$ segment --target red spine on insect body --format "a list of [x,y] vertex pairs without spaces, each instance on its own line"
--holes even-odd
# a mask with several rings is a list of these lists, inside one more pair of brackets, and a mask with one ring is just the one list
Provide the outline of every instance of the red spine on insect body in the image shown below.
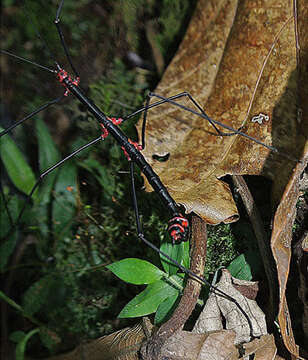
[[78,77],[76,78],[72,78],[68,73],[68,72],[63,69],[59,67],[58,71],[57,72],[57,76],[59,80],[59,81],[66,89],[64,96],[68,96],[69,92],[70,92],[68,88],[64,82],[65,79],[69,80],[70,82],[76,86],[78,86],[80,81],[80,78]]
[[[141,151],[142,150],[142,146],[136,142],[135,142],[128,138],[128,142],[134,146],[138,151]],[[124,146],[121,147],[128,161],[131,161],[131,158],[126,150]]]
[[[113,123],[115,125],[120,125],[123,121],[123,119],[121,118],[107,117],[107,119]],[[100,124],[102,131],[101,137],[104,139],[109,135],[109,133],[105,126],[101,123]],[[139,151],[143,150],[142,149],[142,145],[141,145],[136,142],[135,142],[128,138],[128,142],[133,145]],[[126,150],[124,146],[121,147],[128,161],[131,161],[131,158]]]
[[[123,119],[122,118],[118,118],[112,117],[113,118],[107,117],[108,120],[112,122],[112,123],[116,125],[120,125],[123,121]],[[109,133],[105,126],[101,123],[100,124],[100,125],[102,129],[102,136],[101,134],[102,139],[105,139],[108,135]]]
[[176,214],[173,218],[169,220],[168,232],[170,235],[172,239],[172,243],[178,243],[189,240],[188,239],[189,229],[189,221],[179,213],[180,214]]

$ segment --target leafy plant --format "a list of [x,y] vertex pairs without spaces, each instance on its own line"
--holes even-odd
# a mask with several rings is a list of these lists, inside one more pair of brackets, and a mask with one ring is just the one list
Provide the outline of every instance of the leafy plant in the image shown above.
[[[173,305],[176,301],[183,289],[183,283],[184,273],[170,275],[174,272],[174,266],[162,258],[161,261],[164,264],[165,272],[148,262],[140,259],[132,258],[127,258],[114,263],[107,266],[115,275],[125,282],[138,285],[147,284],[146,288],[132,299],[120,312],[119,318],[138,317],[148,315],[155,312],[155,323],[164,321],[171,311],[170,306],[166,306],[166,303]],[[170,251],[166,254],[171,256],[171,252],[182,250],[185,244],[174,245],[174,248],[169,247]]]
[[[127,258],[111,264],[106,267],[115,274],[120,279],[128,283],[138,285],[146,285],[146,288],[132,299],[121,311],[117,317],[122,318],[139,317],[155,313],[155,324],[166,321],[168,317],[172,314],[173,305],[177,302],[183,290],[185,273],[180,272],[177,267],[162,256],[160,258],[164,271],[155,266],[147,261],[135,258]],[[189,267],[189,248],[187,243],[178,244],[173,246],[169,243],[163,242],[160,249],[169,256],[178,261],[181,266]],[[245,280],[251,280],[252,278],[249,262],[248,264],[243,253],[232,261],[228,268],[232,276]],[[215,254],[208,256],[208,260],[213,260]],[[220,257],[220,262],[225,260]],[[203,302],[198,303],[203,304]]]
[[[10,231],[25,203],[25,198],[35,183],[36,174],[43,172],[59,160],[97,135],[97,126],[78,104],[72,102],[57,113],[52,109],[26,125],[26,132],[18,127],[11,138],[8,134],[1,138],[0,156],[5,170],[3,191],[6,201],[0,196],[1,224],[0,268],[4,281],[14,265],[15,275],[13,297],[4,299],[9,303],[14,297],[22,306],[18,314],[11,315],[13,320],[8,326],[22,359],[26,345],[44,355],[42,345],[52,352],[70,347],[85,337],[97,337],[114,329],[114,317],[122,307],[121,318],[155,312],[155,322],[160,323],[169,316],[180,295],[185,281],[183,276],[174,265],[136,243],[135,218],[130,199],[130,182],[126,172],[127,162],[120,148],[109,138],[100,145],[83,152],[46,176],[27,205],[18,227]],[[97,44],[92,45],[80,40],[86,34],[105,35],[110,40],[104,51],[112,61],[101,65],[105,70],[103,76],[89,86],[90,96],[107,114],[122,116],[141,106],[149,81],[154,82],[152,73],[150,79],[135,70],[129,70],[123,61],[124,54],[113,48],[113,36],[108,25],[116,23],[127,15],[109,14],[107,25],[99,30],[95,23],[87,1],[78,2],[78,8],[87,10],[77,12],[74,1],[69,0],[64,2],[66,14],[64,30],[72,30],[72,53],[77,55],[77,63],[85,52],[91,55]],[[9,117],[15,117],[16,113],[30,112],[44,101],[42,93],[54,95],[48,82],[30,70],[21,75],[19,65],[9,65],[18,88],[9,92],[6,101],[13,109]],[[5,48],[21,45],[16,54],[48,64],[51,53],[45,48],[37,47],[39,41],[35,39],[33,26],[25,22],[23,14],[13,1],[7,1],[6,20],[10,11],[15,14],[16,24],[25,31],[17,32],[15,24],[8,27]],[[141,207],[144,231],[150,241],[156,242],[164,237],[167,217],[154,194],[150,195],[138,190],[138,199]],[[156,39],[166,55],[179,28],[174,19],[185,18],[189,2],[163,1],[162,15],[157,21],[164,32]],[[59,49],[57,35],[51,25],[50,19],[55,13],[54,3],[44,4],[46,11],[42,11],[38,3],[31,1],[29,11],[40,14],[40,29],[47,25],[46,43],[53,49]],[[189,244],[174,247],[163,241],[161,249],[185,266],[189,267]],[[132,259],[109,265],[110,269],[130,284],[136,282],[147,287],[136,296],[136,287],[118,283],[114,286],[114,279],[104,266],[127,256],[134,256],[149,260]],[[63,137],[53,121],[58,118],[69,121],[68,130]],[[155,12],[149,18],[156,17],[157,5],[142,1],[144,12]],[[136,137],[133,120],[122,126],[129,136]],[[19,316],[25,317],[35,324],[35,328],[29,331],[20,321]],[[21,249],[21,260],[15,264],[9,262],[11,256],[17,249]],[[137,34],[137,47],[144,47],[142,31]],[[129,264],[133,278],[126,277],[122,274]],[[144,185],[136,170],[137,188]],[[33,316],[40,319],[44,324],[36,325]],[[174,9],[168,21],[168,10],[171,5]],[[226,262],[234,258],[238,253],[233,252]],[[134,298],[127,306],[123,307],[128,298]],[[135,305],[142,306],[142,310],[137,313]],[[38,333],[38,325],[41,344],[34,335]],[[144,270],[135,273],[138,265]],[[112,13],[114,3],[108,3]],[[86,21],[80,21],[84,14]],[[121,37],[121,46],[125,41]],[[134,17],[128,21],[136,21]]]

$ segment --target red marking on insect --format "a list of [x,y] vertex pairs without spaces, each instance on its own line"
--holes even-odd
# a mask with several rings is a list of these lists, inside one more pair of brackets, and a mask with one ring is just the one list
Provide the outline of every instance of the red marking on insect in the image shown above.
[[123,121],[123,119],[121,118],[117,118],[113,117],[111,118],[107,117],[107,119],[113,122],[113,124],[118,125],[122,123]]
[[102,130],[102,134],[101,135],[102,139],[105,139],[109,134],[109,133],[105,126],[101,123],[100,124]]
[[[107,117],[107,119],[113,123],[113,124],[118,125],[122,123],[123,121],[123,119],[121,118],[117,118],[111,117],[113,118]],[[101,123],[100,123],[102,130],[102,136],[101,134],[102,139],[105,139],[109,134],[109,133],[105,126]]]
[[74,188],[72,187],[74,186],[68,186],[66,187],[67,191],[72,192]]
[[187,241],[187,237],[189,228],[189,223],[187,219],[180,214],[178,215],[180,216],[176,216],[169,220],[169,224],[168,231],[172,239],[172,243],[183,241]]
[[73,84],[76,86],[78,86],[80,81],[80,79],[79,77],[75,78],[72,78],[68,73],[68,72],[63,69],[60,68],[58,72],[57,70],[57,75],[59,79],[59,81],[66,89],[64,96],[68,96],[68,95],[70,91],[67,86],[64,82],[65,79],[67,79]]
[[[142,149],[142,145],[141,145],[136,142],[135,142],[128,138],[128,142],[134,146],[138,151],[141,151]],[[128,153],[125,148],[126,147],[121,146],[123,147],[121,147],[128,161],[131,161],[131,159]]]

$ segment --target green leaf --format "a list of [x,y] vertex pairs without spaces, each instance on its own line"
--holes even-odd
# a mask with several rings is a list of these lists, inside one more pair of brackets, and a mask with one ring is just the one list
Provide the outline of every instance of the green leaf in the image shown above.
[[[16,145],[14,141],[7,135],[0,138],[0,156],[8,174],[11,180],[18,190],[28,195],[35,184],[35,176],[32,170],[26,161],[23,155]],[[0,126],[0,131],[4,130]]]
[[127,258],[111,264],[106,267],[111,271],[118,277],[125,282],[134,284],[138,285],[143,284],[150,284],[160,279],[165,273],[154,265],[144,260],[139,259],[135,258]]
[[[177,244],[173,245],[169,242],[165,242],[161,244],[160,250],[164,252],[177,262],[181,264],[183,259],[183,257],[184,243]],[[169,275],[173,275],[176,274],[179,269],[167,259],[162,255],[160,253],[161,262],[164,269]]]
[[227,269],[229,270],[232,276],[238,279],[251,281],[252,277],[251,268],[246,259],[244,254],[241,254],[233,260],[230,264]]
[[63,238],[70,235],[71,229],[71,225],[75,216],[77,203],[77,170],[76,165],[71,161],[67,161],[60,169],[55,186],[54,193],[54,200],[52,204],[52,211],[53,229],[55,233],[58,238]]
[[35,125],[36,123],[36,133],[38,141],[39,151],[39,161],[40,171],[45,171],[46,169],[60,160],[60,153],[56,147],[54,142],[46,125],[41,119],[37,119]]
[[179,296],[179,294],[175,296],[171,296],[164,300],[159,306],[156,312],[154,320],[154,324],[159,324],[168,320],[169,317],[171,316],[173,307],[177,300]]
[[32,330],[22,338],[19,342],[16,347],[16,360],[24,360],[24,355],[27,343],[32,336],[39,332],[39,329],[37,328]]
[[189,269],[190,267],[190,246],[189,241],[187,241],[181,244],[183,244],[183,249],[182,264],[185,268]]
[[[36,133],[38,141],[39,159],[39,163],[40,171],[43,172],[56,163],[60,160],[60,154],[52,138],[46,125],[41,119],[37,119],[35,123],[36,125]],[[51,171],[44,179],[39,191],[40,195],[40,205],[44,204],[49,203],[50,199],[50,194],[58,171]]]
[[[123,318],[138,317],[147,315],[152,313],[156,311],[159,305],[167,298],[171,296],[178,296],[179,291],[174,288],[171,284],[164,280],[160,280],[148,285],[145,290],[133,298],[122,310],[118,316],[119,318]],[[174,277],[172,275],[171,279]]]

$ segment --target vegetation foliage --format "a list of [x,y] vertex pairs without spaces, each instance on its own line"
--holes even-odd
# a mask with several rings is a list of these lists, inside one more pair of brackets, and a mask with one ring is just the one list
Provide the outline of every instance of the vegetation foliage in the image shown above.
[[[0,296],[11,308],[17,310],[7,325],[11,341],[16,343],[17,358],[22,360],[27,346],[34,355],[43,355],[47,347],[51,353],[72,347],[85,338],[94,338],[125,326],[115,317],[130,318],[155,313],[155,322],[160,323],[169,316],[184,286],[185,278],[175,267],[137,242],[134,214],[130,198],[130,187],[126,160],[117,144],[110,137],[100,145],[86,150],[47,176],[34,193],[18,226],[11,231],[25,202],[26,196],[35,184],[37,176],[72,151],[96,136],[99,130],[94,120],[77,104],[72,102],[63,106],[59,112],[52,110],[39,115],[1,139],[2,185],[4,196],[0,199],[1,223],[0,268],[3,287]],[[94,5],[86,0],[77,2],[66,0],[63,12],[63,20],[72,53],[78,63],[83,62],[77,57],[86,51],[91,55],[95,49],[94,37],[104,36],[108,44],[102,74],[89,85],[88,94],[107,114],[123,116],[142,105],[146,90],[157,80],[153,72],[143,73],[126,65],[123,54],[117,54],[118,46],[112,51],[115,33],[100,23],[96,16],[88,14]],[[117,29],[124,47],[139,53],[144,44],[143,21],[148,18],[155,20],[159,31],[155,39],[167,63],[171,56],[169,50],[178,44],[173,38],[183,36],[183,29],[193,2],[186,0],[143,1],[125,0],[118,2],[107,1],[105,5],[97,9],[98,14],[105,10],[112,30]],[[41,63],[50,63],[50,52],[36,36],[33,23],[37,23],[49,48],[59,50],[60,46],[49,16],[55,14],[56,2],[27,2],[26,16],[16,2],[7,0],[3,5],[5,20],[2,31],[7,37],[1,47],[9,49],[16,48],[17,54]],[[8,87],[2,102],[3,127],[30,112],[45,101],[41,93],[53,94],[45,74],[5,57],[4,78],[10,72],[17,81],[12,90]],[[149,240],[157,244],[160,238],[162,249],[185,266],[189,267],[189,252],[188,243],[172,247],[165,236],[166,224],[168,217],[154,195],[142,192],[142,179],[138,176],[137,183],[140,206],[145,234]],[[249,245],[244,249],[239,249],[228,225],[210,235],[207,274],[213,275],[218,266],[231,264],[232,271],[247,279],[251,279],[251,272],[243,251],[249,250]],[[57,116],[69,120],[68,130],[61,136],[61,128],[54,129],[51,119]],[[129,136],[136,137],[133,120],[122,126]],[[15,281],[7,294],[7,280],[11,275]],[[81,48],[87,32],[86,47]],[[116,281],[114,274],[123,281]],[[123,37],[123,31],[127,31],[127,37]]]

